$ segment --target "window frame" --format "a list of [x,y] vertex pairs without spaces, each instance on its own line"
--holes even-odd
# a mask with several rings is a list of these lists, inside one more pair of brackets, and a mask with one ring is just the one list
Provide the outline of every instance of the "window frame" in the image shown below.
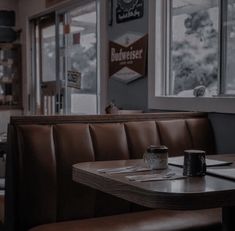
[[[167,49],[169,49],[169,33],[166,32],[169,27],[169,21],[166,14],[167,5],[170,0],[149,0],[149,22],[149,51],[148,56],[149,64],[148,62],[149,77],[148,86],[149,90],[148,99],[148,105],[149,109],[168,110],[193,111],[212,112],[231,113],[235,113],[235,96],[223,95],[223,81],[219,76],[223,76],[224,68],[224,64],[221,57],[219,61],[218,76],[219,92],[218,96],[208,97],[184,97],[168,96],[166,95],[167,91],[166,87],[167,85],[167,68],[169,64],[167,55],[168,55]],[[220,49],[224,42],[222,38],[222,27],[220,22],[219,30],[220,34],[219,39],[219,53],[218,58],[225,54]],[[219,20],[223,17],[223,11],[221,0],[219,2],[220,11]],[[160,33],[155,34],[158,29]]]

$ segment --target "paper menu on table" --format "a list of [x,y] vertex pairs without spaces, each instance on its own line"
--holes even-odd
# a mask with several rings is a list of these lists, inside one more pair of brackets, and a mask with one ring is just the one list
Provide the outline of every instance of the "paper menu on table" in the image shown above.
[[211,168],[213,169],[208,169],[207,172],[209,174],[225,178],[233,180],[235,180],[235,168]]
[[[232,164],[232,162],[223,161],[211,159],[206,158],[206,165],[207,167],[224,166]],[[183,156],[179,156],[177,157],[172,157],[168,159],[168,164],[170,165],[182,167],[183,166],[184,158]]]

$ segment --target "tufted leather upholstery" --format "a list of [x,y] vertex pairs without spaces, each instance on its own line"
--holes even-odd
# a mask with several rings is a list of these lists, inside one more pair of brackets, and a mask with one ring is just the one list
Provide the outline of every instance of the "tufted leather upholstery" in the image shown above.
[[127,141],[125,131],[124,124],[114,124],[110,123],[112,124],[106,124],[90,125],[92,138],[93,138],[93,142],[95,151],[95,159],[99,161],[100,160],[112,160],[125,159],[129,159],[129,154]]
[[215,153],[215,146],[213,132],[209,122],[208,124],[208,120],[204,119],[188,119],[186,120],[188,128],[189,129],[192,140],[192,146],[197,148],[198,149],[206,150],[207,154],[211,154]]
[[[79,217],[84,218],[94,216],[95,192],[89,188],[85,186],[76,184],[75,182],[71,181],[71,165],[75,162],[95,161],[95,156],[90,133],[89,126],[86,124],[70,125],[58,124],[53,127],[54,140],[55,144],[55,151],[57,154],[57,162],[55,159],[57,166],[57,189],[59,193],[57,195],[57,200],[58,204],[57,207],[58,213],[57,215],[59,220],[63,220],[72,219]],[[80,203],[81,200],[85,201],[89,201],[92,203]]]
[[192,149],[192,147],[193,147],[189,129],[187,128],[187,124],[185,120],[173,120],[171,121],[160,121],[157,123],[159,128],[161,139],[161,143],[167,146],[169,150],[169,155],[175,156],[176,155],[182,155],[184,150],[187,149]]
[[152,144],[153,145],[160,145],[160,139],[157,127],[156,128],[157,125],[155,121],[146,121],[144,122],[133,122],[125,123],[125,124],[127,139],[129,146],[130,154],[130,158],[142,158],[143,154],[148,146]]
[[121,115],[62,117],[18,117],[12,118],[9,128],[9,141],[12,148],[7,156],[7,174],[6,189],[7,196],[6,219],[9,230],[24,231],[41,224],[52,223],[60,221],[67,221],[73,219],[81,219],[129,212],[134,207],[128,202],[94,190],[83,185],[78,184],[72,181],[72,165],[78,162],[137,158],[141,158],[148,145],[153,144],[164,144],[168,146],[170,155],[181,155],[184,149],[193,148],[207,149],[209,154],[214,150],[213,133],[206,115],[197,114],[181,116],[177,115],[173,118],[167,114],[162,119],[162,114],[147,114],[136,116]]
[[4,202],[4,191],[0,190],[0,226],[4,221],[4,206],[5,208],[4,204],[5,200]]
[[[52,137],[52,127],[47,125],[46,126],[36,125],[25,125],[17,127],[17,131],[19,142],[19,162],[20,166],[18,173],[18,204],[19,208],[25,208],[20,211],[19,222],[20,227],[25,225],[25,221],[28,221],[29,226],[33,225],[35,222],[40,224],[42,221],[50,222],[54,221],[57,215],[56,211],[57,203],[57,185],[55,155]],[[30,219],[28,219],[29,215],[30,210]]]

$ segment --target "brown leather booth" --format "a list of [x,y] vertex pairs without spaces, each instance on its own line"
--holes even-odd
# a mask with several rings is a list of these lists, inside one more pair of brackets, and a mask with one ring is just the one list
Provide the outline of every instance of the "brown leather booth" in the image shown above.
[[143,231],[147,230],[164,231],[169,230],[173,231],[180,230],[220,230],[220,209],[215,209],[196,211],[179,211],[151,210],[139,207],[128,202],[78,184],[72,181],[72,165],[79,162],[136,158],[141,158],[147,146],[151,144],[162,144],[168,146],[170,156],[181,155],[185,149],[201,149],[206,150],[208,154],[215,153],[215,147],[212,128],[206,114],[200,113],[158,113],[154,114],[74,116],[34,116],[12,117],[9,125],[8,138],[10,148],[7,158],[6,199],[6,226],[8,231],[50,231],[54,230],[89,231],[105,230],[120,231],[138,230]]

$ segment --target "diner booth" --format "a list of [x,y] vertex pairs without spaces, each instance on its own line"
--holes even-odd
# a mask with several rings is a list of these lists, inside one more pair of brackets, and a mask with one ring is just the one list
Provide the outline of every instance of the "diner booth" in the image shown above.
[[235,231],[234,213],[235,209],[235,145],[234,141],[235,121],[235,83],[234,74],[235,26],[234,21],[235,1],[210,0],[44,0],[0,0],[0,231],[181,231]]

